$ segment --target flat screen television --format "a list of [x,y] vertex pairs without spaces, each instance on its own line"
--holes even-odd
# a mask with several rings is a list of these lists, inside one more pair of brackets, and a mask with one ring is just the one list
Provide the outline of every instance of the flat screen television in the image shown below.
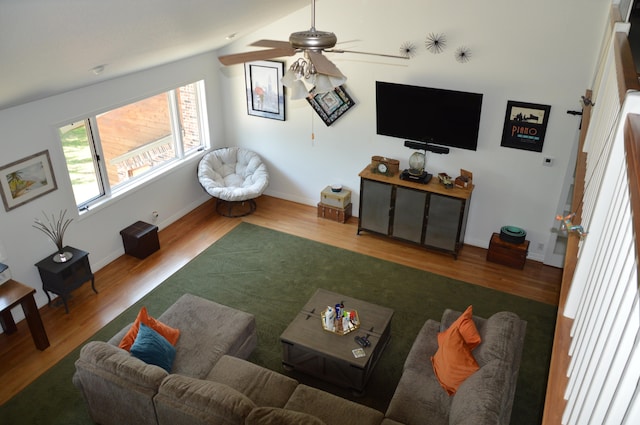
[[483,94],[481,94],[384,82],[376,81],[376,110],[377,134],[416,141],[423,141],[439,145],[471,150],[476,150],[477,146]]

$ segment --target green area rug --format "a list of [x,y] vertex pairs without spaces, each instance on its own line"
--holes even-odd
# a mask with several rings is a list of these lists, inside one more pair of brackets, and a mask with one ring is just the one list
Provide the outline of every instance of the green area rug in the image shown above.
[[[462,282],[246,223],[242,224],[211,246],[141,300],[99,331],[92,339],[107,340],[134,319],[141,305],[147,306],[150,314],[157,317],[184,293],[190,293],[255,314],[259,339],[258,346],[249,360],[263,366],[292,376],[300,381],[385,411],[400,377],[403,363],[417,333],[428,318],[439,320],[445,307],[462,311],[471,303],[475,314],[484,317],[503,310],[513,311],[528,322],[528,326],[511,423],[521,425],[541,423],[556,311],[555,307]],[[323,288],[395,309],[391,332],[391,340],[372,375],[364,396],[356,398],[346,391],[293,372],[285,372],[281,367],[281,349],[278,337],[317,288]],[[0,408],[0,422],[10,424],[90,424],[81,396],[71,382],[79,347],[15,397]]]

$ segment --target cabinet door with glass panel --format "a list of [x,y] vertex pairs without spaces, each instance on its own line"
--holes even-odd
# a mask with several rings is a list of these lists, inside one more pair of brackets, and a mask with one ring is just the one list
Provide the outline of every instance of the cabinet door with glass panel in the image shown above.
[[465,200],[458,198],[440,195],[432,192],[429,197],[424,245],[448,251],[457,251],[458,245],[462,243],[461,233],[463,230],[463,222],[465,210]]

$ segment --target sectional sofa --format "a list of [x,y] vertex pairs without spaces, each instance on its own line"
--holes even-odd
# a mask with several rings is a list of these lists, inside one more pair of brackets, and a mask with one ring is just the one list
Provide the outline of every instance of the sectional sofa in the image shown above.
[[126,327],[108,342],[92,341],[82,348],[73,381],[81,392],[93,421],[103,425],[128,423],[160,425],[236,424],[259,425],[278,424],[317,425],[343,423],[351,425],[444,424],[506,424],[509,420],[526,324],[511,313],[499,313],[486,320],[474,318],[484,342],[476,349],[480,370],[465,382],[454,396],[448,396],[435,379],[429,357],[437,350],[436,334],[461,313],[445,312],[442,325],[430,319],[420,332],[406,361],[403,375],[386,413],[350,401],[300,383],[292,378],[246,361],[257,342],[254,316],[186,293],[157,319],[163,323],[180,330],[171,373],[157,366],[147,364],[117,346],[130,327]]

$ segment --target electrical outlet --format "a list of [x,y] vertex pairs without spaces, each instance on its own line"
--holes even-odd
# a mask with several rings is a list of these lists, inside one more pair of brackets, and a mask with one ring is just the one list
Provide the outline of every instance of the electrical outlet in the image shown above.
[[543,161],[543,165],[546,166],[550,167],[552,166],[554,162],[554,158],[548,157],[544,157]]
[[153,211],[151,214],[152,220],[154,222],[156,222],[159,216],[159,213],[157,211]]

